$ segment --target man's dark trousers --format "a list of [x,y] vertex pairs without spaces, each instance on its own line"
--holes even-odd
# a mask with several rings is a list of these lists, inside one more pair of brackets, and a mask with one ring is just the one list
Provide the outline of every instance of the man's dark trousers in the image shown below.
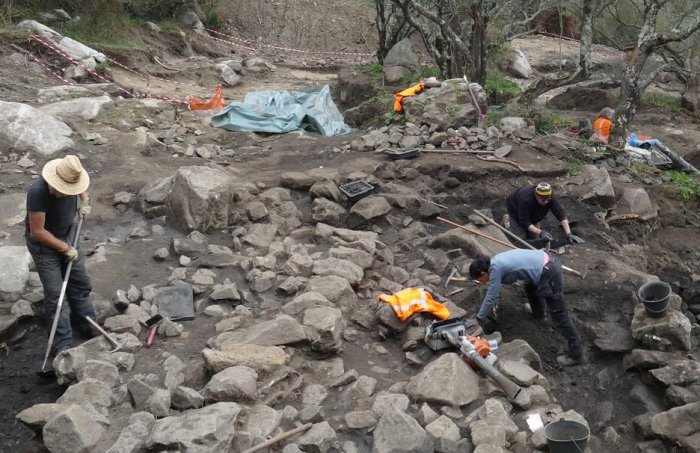
[[583,357],[581,342],[576,329],[570,317],[563,295],[563,282],[561,264],[556,256],[549,254],[549,261],[544,268],[538,285],[526,284],[524,288],[531,307],[533,316],[537,319],[543,319],[545,315],[545,307],[549,311],[551,319],[555,327],[568,342],[568,355],[574,359],[579,360]]
[[[94,337],[94,330],[83,317],[88,315],[92,320],[96,318],[94,308],[90,300],[90,294],[92,290],[91,282],[85,268],[85,260],[82,254],[73,263],[53,343],[54,350],[59,351],[72,346],[72,324],[78,328],[80,334],[86,337]],[[28,239],[28,248],[33,258],[44,289],[44,319],[50,334],[50,330],[52,325],[68,263],[64,256],[59,252]]]

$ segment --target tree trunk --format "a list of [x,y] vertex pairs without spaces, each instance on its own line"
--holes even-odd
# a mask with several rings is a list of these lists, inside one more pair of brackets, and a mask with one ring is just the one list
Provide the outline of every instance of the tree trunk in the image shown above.
[[619,144],[623,143],[628,132],[630,124],[636,113],[637,107],[641,98],[642,91],[640,87],[640,81],[641,73],[647,60],[653,49],[650,43],[657,39],[656,24],[659,6],[655,1],[645,0],[644,21],[639,33],[637,45],[631,54],[621,82],[620,94],[615,113],[615,126],[612,132],[612,141]]
[[591,49],[593,33],[593,20],[594,2],[597,3],[597,0],[584,0],[582,14],[581,33],[579,59],[579,63],[578,67],[582,77],[584,80],[590,78],[591,62]]
[[378,41],[377,56],[380,64],[382,64],[391,48],[397,43],[411,34],[413,28],[404,15],[391,0],[375,0],[376,18],[376,27],[378,34]]
[[476,82],[483,87],[486,80],[487,69],[486,56],[486,38],[485,34],[487,25],[487,18],[484,12],[484,4],[483,0],[473,0],[471,7],[471,16],[473,21],[472,38],[472,61],[470,75],[471,80]]

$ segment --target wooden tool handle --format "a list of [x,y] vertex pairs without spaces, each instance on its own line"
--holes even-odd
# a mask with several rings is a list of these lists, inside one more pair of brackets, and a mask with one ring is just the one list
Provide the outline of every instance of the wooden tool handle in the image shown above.
[[115,339],[96,322],[88,316],[84,316],[85,319],[103,335],[114,347],[117,347],[119,344]]

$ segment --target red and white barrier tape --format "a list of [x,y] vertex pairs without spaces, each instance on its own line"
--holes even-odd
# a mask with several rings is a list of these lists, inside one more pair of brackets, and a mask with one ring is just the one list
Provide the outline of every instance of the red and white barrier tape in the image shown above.
[[59,74],[51,68],[47,64],[43,62],[31,52],[27,51],[27,56],[43,68],[52,75],[60,80],[64,83],[68,85],[75,85],[75,82],[65,78]]
[[[270,44],[260,44],[261,47],[289,52],[305,53],[306,54],[327,56],[327,55],[350,56],[357,58],[364,57],[370,57],[374,55],[374,53],[360,52],[327,51],[306,50],[272,45]],[[257,52],[256,48],[247,47],[237,43],[236,40],[240,41],[244,41],[244,40],[207,28],[206,30],[214,34],[225,37],[235,45]],[[252,43],[249,45],[257,45]]]
[[237,47],[239,47],[245,49],[254,53],[257,53],[257,49],[246,46],[239,44],[232,40],[228,39],[227,40],[215,37],[209,34],[209,38],[213,39],[213,40]]
[[[36,35],[30,35],[28,39],[34,40],[46,47],[70,62],[85,69],[89,73],[100,80],[104,81],[106,83],[114,84],[117,88],[126,94],[130,97],[139,97],[132,92],[122,87],[113,81],[108,79],[92,69],[91,69],[81,62],[75,59],[60,49],[48,43],[38,36]],[[143,98],[151,98],[161,100],[165,102],[189,105],[188,101],[147,93],[146,95],[142,95]],[[150,80],[147,85],[147,90],[150,91]]]

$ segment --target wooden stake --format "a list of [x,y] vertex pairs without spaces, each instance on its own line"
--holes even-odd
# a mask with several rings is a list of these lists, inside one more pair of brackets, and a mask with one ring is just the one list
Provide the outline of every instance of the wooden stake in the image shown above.
[[428,199],[419,197],[418,199],[420,200],[428,203],[441,208],[442,209],[447,210],[448,208],[447,206],[440,204],[439,204]]
[[244,451],[243,453],[253,453],[259,451],[276,443],[287,438],[299,433],[307,430],[313,426],[313,423],[308,423],[301,426],[291,430],[278,435],[270,439],[251,448]]

